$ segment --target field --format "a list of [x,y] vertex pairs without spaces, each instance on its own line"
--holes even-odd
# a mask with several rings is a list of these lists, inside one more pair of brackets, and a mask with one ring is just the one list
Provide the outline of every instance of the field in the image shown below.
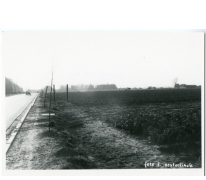
[[[59,119],[64,118],[64,131],[75,132],[79,138],[78,141],[80,147],[84,147],[84,152],[91,155],[88,157],[99,159],[94,163],[100,168],[138,168],[143,167],[144,161],[150,160],[155,155],[155,161],[163,161],[164,158],[166,163],[183,162],[195,164],[195,167],[201,167],[201,89],[169,89],[165,90],[150,90],[128,91],[82,92],[70,92],[68,98],[69,106],[65,105],[66,97],[66,93],[56,93],[56,102],[53,106],[53,112],[58,113],[61,108],[61,103],[66,113]],[[139,159],[143,153],[143,157],[141,164],[135,165],[134,156],[126,152],[132,149],[138,154]],[[60,120],[56,120],[55,123],[57,130],[62,131],[63,124]],[[118,161],[118,166],[114,165]],[[108,162],[112,162],[110,166]],[[67,124],[69,128],[67,130]]]

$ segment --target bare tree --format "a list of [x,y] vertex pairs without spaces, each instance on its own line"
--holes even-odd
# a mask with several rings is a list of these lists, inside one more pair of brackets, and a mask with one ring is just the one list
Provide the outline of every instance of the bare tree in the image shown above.
[[176,83],[177,85],[178,79],[179,78],[175,78],[174,80],[173,78],[173,87],[175,87]]

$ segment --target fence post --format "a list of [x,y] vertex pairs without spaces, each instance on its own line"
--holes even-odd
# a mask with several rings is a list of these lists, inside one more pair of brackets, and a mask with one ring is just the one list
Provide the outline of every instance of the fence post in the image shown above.
[[53,89],[54,97],[54,103],[55,101],[55,85],[53,85]]
[[50,94],[50,98],[49,111],[49,131],[50,133],[51,120],[50,114],[51,110],[51,106],[52,92],[52,84],[51,86]]
[[48,86],[46,86],[46,91],[44,101],[44,109],[45,107],[46,98]]
[[67,103],[68,101],[68,84],[66,85],[67,97]]

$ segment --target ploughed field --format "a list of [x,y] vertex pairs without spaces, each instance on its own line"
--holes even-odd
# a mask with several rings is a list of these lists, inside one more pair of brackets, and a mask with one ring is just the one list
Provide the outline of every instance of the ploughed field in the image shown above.
[[[159,161],[165,159],[165,163],[175,163],[171,159],[171,155],[177,157],[176,162],[189,162],[195,164],[197,168],[201,166],[201,89],[169,89],[165,90],[148,90],[126,91],[110,91],[88,92],[68,92],[68,99],[70,106],[61,106],[67,108],[72,107],[77,110],[71,111],[69,120],[64,120],[65,122],[71,120],[72,126],[68,127],[76,128],[75,132],[79,138],[78,143],[82,142],[81,146],[87,154],[92,152],[93,157],[89,156],[91,159],[96,158],[100,160],[94,166],[100,168],[124,168],[128,166],[128,168],[139,168],[135,165],[130,165],[133,161],[138,162],[131,156],[131,163],[128,165],[129,161],[127,155],[122,156],[122,161],[120,155],[114,159],[112,154],[114,151],[115,143],[122,143],[122,147],[126,146],[130,150],[134,148],[135,153],[148,151],[151,154],[144,158],[145,162],[149,160],[153,150],[144,147],[155,147],[154,154],[157,148],[161,153]],[[56,92],[56,109],[52,112],[58,112],[61,108],[57,105],[67,100],[67,93]],[[117,152],[115,156],[119,153],[125,153],[125,149],[118,148]],[[61,124],[59,120],[55,122],[58,128]],[[141,147],[137,145],[139,140],[142,141]],[[108,162],[115,160],[119,162],[114,162],[109,165]],[[144,167],[144,162],[141,162],[140,167]],[[80,137],[82,132],[87,135]],[[73,111],[77,115],[71,114]],[[148,145],[143,146],[144,142]],[[105,152],[102,150],[107,147]],[[130,139],[130,143],[127,137],[127,135]],[[100,161],[101,158],[106,161]],[[139,158],[142,156],[139,153]],[[167,159],[167,154],[170,159]],[[70,133],[73,131],[70,129]],[[128,161],[126,164],[126,158]]]

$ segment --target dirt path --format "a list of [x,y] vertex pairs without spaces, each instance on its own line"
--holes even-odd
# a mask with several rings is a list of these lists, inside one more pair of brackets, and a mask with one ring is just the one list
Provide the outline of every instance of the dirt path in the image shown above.
[[152,144],[147,140],[136,137],[129,134],[122,130],[117,129],[109,125],[98,118],[93,118],[85,112],[81,112],[78,110],[74,110],[73,113],[82,117],[88,117],[84,119],[84,127],[82,127],[77,130],[77,134],[82,135],[79,138],[82,147],[92,161],[96,163],[98,168],[109,169],[115,169],[122,168],[127,169],[145,168],[145,162],[150,162],[157,163],[159,162],[163,164],[170,162],[177,163],[181,160],[173,155],[167,155],[163,154],[158,150],[158,146]]
[[42,117],[40,113],[47,112],[47,108],[43,109],[43,101],[41,97],[38,97],[23,125],[6,157],[6,163],[7,169],[120,169],[130,169],[145,168],[145,162],[150,162],[155,163],[160,162],[162,165],[166,163],[180,163],[181,161],[178,157],[172,154],[166,154],[161,152],[158,148],[158,146],[152,144],[147,140],[139,138],[116,128],[106,123],[103,120],[102,114],[97,114],[99,113],[95,107],[89,107],[85,108],[76,106],[63,102],[57,102],[52,108],[52,112],[56,114],[52,119],[54,125],[49,133],[48,128],[48,118]]

